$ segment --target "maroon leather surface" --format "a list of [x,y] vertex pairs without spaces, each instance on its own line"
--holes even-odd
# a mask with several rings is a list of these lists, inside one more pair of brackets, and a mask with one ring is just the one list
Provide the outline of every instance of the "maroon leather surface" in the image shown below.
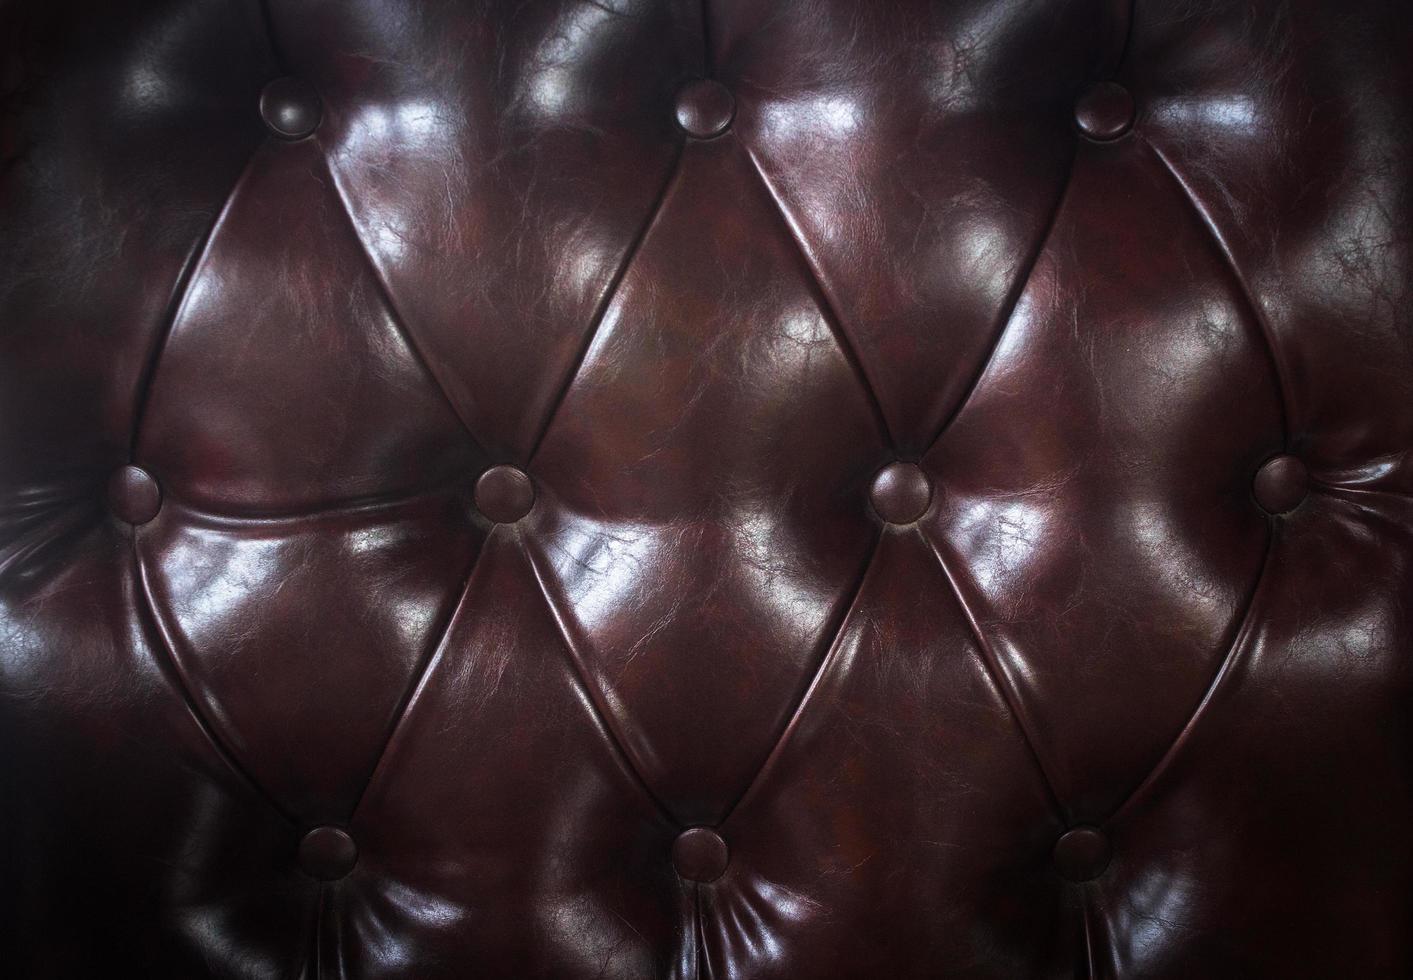
[[896,0],[537,0],[169,0],[139,3],[13,0],[0,7],[0,855],[0,975],[33,978],[1120,978],[1413,977],[1413,5],[1375,0]]

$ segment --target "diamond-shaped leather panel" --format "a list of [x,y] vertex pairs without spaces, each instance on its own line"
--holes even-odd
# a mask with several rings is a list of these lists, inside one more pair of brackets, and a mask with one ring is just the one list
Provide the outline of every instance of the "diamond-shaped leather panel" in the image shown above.
[[1413,673],[1413,88],[1411,7],[1368,0],[962,0],[608,0],[164,0],[136,5],[61,0],[0,6],[0,975],[298,980],[429,978],[1388,978],[1413,976]]

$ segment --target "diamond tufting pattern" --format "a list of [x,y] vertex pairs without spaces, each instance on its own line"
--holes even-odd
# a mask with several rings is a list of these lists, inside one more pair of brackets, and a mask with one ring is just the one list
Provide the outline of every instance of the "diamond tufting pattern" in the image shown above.
[[1307,0],[780,0],[157,0],[141,4],[19,0],[0,11],[0,830],[5,834],[0,973],[21,977],[409,978],[1404,977],[1413,972],[1413,90],[1413,15],[1404,4]]

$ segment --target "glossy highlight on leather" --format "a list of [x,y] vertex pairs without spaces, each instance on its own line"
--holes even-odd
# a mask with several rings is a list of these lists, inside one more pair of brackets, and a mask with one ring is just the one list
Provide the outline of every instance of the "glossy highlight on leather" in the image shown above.
[[158,0],[0,4],[0,977],[247,980],[677,980],[1383,978],[1413,977],[1413,64],[1413,5],[1372,0],[602,0]]

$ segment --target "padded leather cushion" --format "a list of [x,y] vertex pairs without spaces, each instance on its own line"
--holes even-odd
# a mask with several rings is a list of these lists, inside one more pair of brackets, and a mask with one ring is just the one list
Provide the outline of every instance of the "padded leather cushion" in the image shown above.
[[889,0],[508,0],[17,0],[0,9],[4,125],[0,151],[0,751],[5,973],[23,977],[417,978],[1402,977],[1413,975],[1413,690],[1413,6],[1377,0]]

